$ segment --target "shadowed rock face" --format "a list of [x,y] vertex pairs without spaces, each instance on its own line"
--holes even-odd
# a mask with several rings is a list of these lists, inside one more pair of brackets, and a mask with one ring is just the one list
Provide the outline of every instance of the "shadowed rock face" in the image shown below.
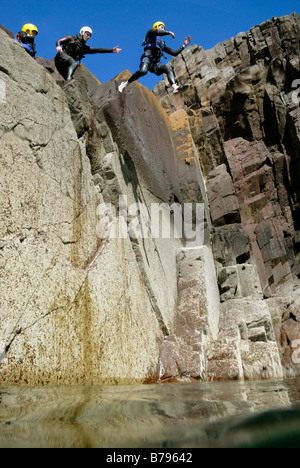
[[[291,294],[300,272],[299,257],[299,194],[300,156],[299,135],[300,19],[298,15],[274,18],[207,51],[198,46],[191,47],[171,63],[180,82],[190,82],[189,90],[178,96],[173,97],[163,81],[153,91],[171,117],[180,109],[185,109],[205,181],[212,225],[211,240],[217,270],[221,300],[226,308],[226,301],[248,296],[256,299],[280,295]],[[282,328],[281,335],[285,337],[293,325],[297,330],[297,321],[294,316],[289,324],[285,325],[286,308],[281,301]],[[294,369],[290,351],[285,351],[284,356],[289,355],[289,369]],[[289,349],[292,340],[285,338],[280,341]],[[279,314],[271,307],[277,319]],[[277,299],[272,299],[273,306]]]
[[[295,14],[287,17],[274,18],[207,51],[194,45],[173,61],[173,67],[180,81],[191,83],[190,89],[179,98],[167,94],[163,82],[158,84],[154,91],[170,115],[178,108],[184,108],[188,114],[193,138],[198,150],[200,163],[205,177],[213,227],[213,243],[216,260],[224,267],[237,263],[243,263],[250,257],[257,266],[264,294],[268,296],[276,293],[277,286],[290,281],[300,273],[298,253],[299,247],[299,170],[300,165],[299,126],[299,105],[295,91],[300,74],[299,53],[299,16]],[[230,244],[233,224],[236,232],[240,232],[240,247],[244,244],[245,252],[238,251],[238,257],[232,252],[231,257],[223,248],[227,238]],[[248,243],[243,240],[246,234]],[[220,236],[225,240],[221,243]]]
[[[1,186],[0,215],[0,384],[20,383],[49,384],[155,381],[159,379],[250,379],[275,378],[299,373],[298,365],[293,360],[293,343],[297,338],[300,305],[298,284],[299,266],[299,105],[294,85],[300,77],[299,51],[300,19],[296,14],[287,17],[275,18],[207,51],[195,44],[171,62],[180,83],[190,82],[189,89],[174,96],[162,80],[151,93],[139,83],[131,84],[121,96],[116,86],[130,75],[127,71],[103,85],[82,65],[76,70],[76,80],[66,84],[55,69],[54,62],[39,58],[32,60],[15,40],[0,28],[2,43],[0,79],[6,94],[1,102],[0,124]],[[160,208],[162,220],[176,230],[178,226],[177,209],[186,203],[203,205],[205,219],[202,242],[194,243],[182,236],[153,236],[153,205]],[[144,235],[132,236],[137,224],[142,218]]]

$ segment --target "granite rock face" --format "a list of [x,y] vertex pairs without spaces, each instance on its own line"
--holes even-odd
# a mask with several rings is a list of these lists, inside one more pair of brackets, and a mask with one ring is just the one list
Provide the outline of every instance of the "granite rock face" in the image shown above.
[[[38,58],[33,61],[7,31],[1,27],[0,112],[0,384],[88,384],[153,381],[169,379],[257,379],[299,375],[299,264],[299,214],[300,120],[297,83],[300,78],[299,48],[300,20],[298,15],[275,18],[207,51],[196,45],[189,48],[172,62],[178,81],[191,84],[183,93],[174,96],[162,80],[152,92],[135,82],[120,96],[116,86],[130,75],[127,70],[103,85],[82,65],[76,70],[76,79],[66,85],[55,68],[54,62]],[[187,216],[185,206],[200,207]]]
[[[129,118],[122,125],[120,111],[122,103],[114,81],[103,87],[85,68],[82,72],[84,80],[68,84],[63,90],[51,75],[51,64],[44,61],[45,68],[31,58],[18,43],[0,30],[2,44],[0,78],[5,85],[5,99],[1,102],[0,129],[1,198],[0,207],[0,284],[1,296],[0,337],[1,347],[0,384],[59,384],[144,381],[158,376],[159,343],[172,327],[176,297],[176,254],[178,241],[143,239],[128,237],[129,227],[134,231],[139,200],[146,206],[172,198],[174,154],[166,120],[152,93],[147,90],[135,89],[132,96],[133,103],[142,103],[133,115],[134,123]],[[148,116],[149,125],[140,131],[140,138],[145,146],[144,159],[140,157],[135,142],[134,124],[142,119],[139,113]],[[164,149],[165,158],[157,158],[157,175],[151,161],[150,147],[154,144]],[[121,154],[115,139],[126,131],[126,140]],[[114,136],[103,115],[105,107],[108,122],[115,117]],[[93,103],[86,91],[87,86],[96,96]],[[159,131],[154,135],[150,129],[155,125]],[[112,92],[113,96],[111,108],[108,101]],[[108,210],[112,215],[107,226]]]

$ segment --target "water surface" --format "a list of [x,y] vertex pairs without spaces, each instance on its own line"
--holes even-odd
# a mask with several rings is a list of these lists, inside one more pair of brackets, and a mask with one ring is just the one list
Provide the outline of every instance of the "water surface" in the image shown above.
[[0,448],[15,447],[139,448],[245,447],[274,446],[300,446],[300,379],[291,380],[255,382],[172,383],[152,385],[85,387],[45,387],[41,388],[15,387],[0,387]]

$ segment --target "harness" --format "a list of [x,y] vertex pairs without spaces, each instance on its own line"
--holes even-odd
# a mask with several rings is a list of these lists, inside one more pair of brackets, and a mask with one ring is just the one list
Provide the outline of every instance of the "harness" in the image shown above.
[[84,57],[84,45],[81,40],[80,36],[77,35],[75,39],[73,41],[67,42],[69,43],[65,46],[65,50],[67,54],[71,56],[74,60],[79,61]]
[[143,46],[145,47],[145,53],[148,48],[153,49],[154,49],[156,53],[157,59],[160,59],[161,57],[168,58],[163,54],[164,46],[165,48],[165,43],[162,38],[161,36],[146,36],[144,41],[142,45]]
[[18,41],[22,46],[25,49],[34,57],[36,53],[36,50],[34,41],[27,42],[26,40],[27,36],[19,32],[16,36],[16,37]]

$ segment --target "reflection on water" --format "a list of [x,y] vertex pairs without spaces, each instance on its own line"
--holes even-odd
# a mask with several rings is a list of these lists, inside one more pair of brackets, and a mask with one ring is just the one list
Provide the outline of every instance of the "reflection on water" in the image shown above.
[[170,384],[109,387],[50,387],[40,388],[0,387],[0,447],[48,447],[163,448],[274,446],[300,446],[300,379],[293,379],[284,381],[266,382],[174,383]]

